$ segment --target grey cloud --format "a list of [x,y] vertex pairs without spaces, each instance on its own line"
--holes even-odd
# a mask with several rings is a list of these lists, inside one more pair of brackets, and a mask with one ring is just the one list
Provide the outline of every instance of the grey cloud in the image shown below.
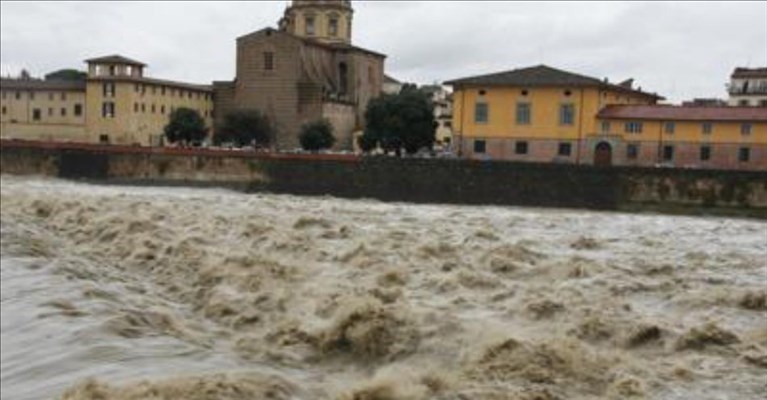
[[[387,72],[402,80],[425,83],[543,63],[581,73],[617,80],[633,76],[645,90],[657,91],[675,101],[696,97],[725,97],[724,85],[734,66],[767,66],[767,2],[721,3],[548,2],[540,3],[516,2],[355,1],[355,44],[388,54]],[[116,52],[148,62],[152,76],[202,83],[234,77],[235,38],[266,26],[275,26],[287,1],[267,2],[91,2],[69,3],[48,2],[0,3],[0,63],[3,74],[24,67],[39,75],[63,67],[83,67],[82,59]]]

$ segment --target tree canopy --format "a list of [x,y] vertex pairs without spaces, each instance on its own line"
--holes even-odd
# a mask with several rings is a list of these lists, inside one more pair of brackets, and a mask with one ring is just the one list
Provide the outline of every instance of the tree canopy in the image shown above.
[[272,125],[268,117],[257,110],[253,109],[235,110],[225,115],[223,123],[217,128],[215,142],[218,144],[230,142],[239,147],[254,145],[260,147],[268,147],[272,142],[274,131]]
[[45,80],[54,80],[77,81],[85,81],[87,78],[87,73],[73,69],[62,69],[45,75]]
[[424,148],[431,149],[435,141],[436,130],[437,124],[433,112],[433,105],[429,96],[411,85],[406,85],[399,94],[392,95],[386,94],[369,102],[365,115],[367,125],[363,134],[357,141],[362,150],[367,152],[379,145],[386,153],[393,152],[400,156],[402,150],[409,154],[413,154]]
[[301,132],[299,138],[302,148],[309,151],[316,151],[330,148],[335,144],[336,140],[333,133],[333,125],[326,119],[315,121],[302,125]]
[[175,110],[170,115],[168,124],[164,128],[165,136],[170,143],[193,144],[198,144],[204,140],[208,133],[204,120],[196,110],[181,107]]

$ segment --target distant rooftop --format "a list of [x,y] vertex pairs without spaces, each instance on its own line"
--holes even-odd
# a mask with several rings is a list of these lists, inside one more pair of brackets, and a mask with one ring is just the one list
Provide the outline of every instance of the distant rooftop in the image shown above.
[[609,105],[601,110],[598,115],[599,118],[610,119],[643,120],[699,121],[703,122],[707,121],[756,122],[767,122],[767,108],[763,107],[689,106],[655,105]]
[[16,90],[61,91],[84,91],[86,87],[86,81],[64,80],[54,80],[28,79],[0,78],[0,88],[3,90]]
[[108,55],[110,56],[99,57],[85,60],[86,63],[92,63],[115,64],[124,64],[142,67],[144,67],[147,65],[139,61],[135,60],[119,55]]
[[394,78],[386,74],[384,74],[384,81],[385,83],[400,84],[401,82]]
[[609,83],[600,79],[557,69],[544,65],[536,66],[459,79],[445,82],[446,85],[474,85],[491,86],[496,85],[536,87],[555,86],[586,87],[606,87],[615,90],[632,92],[661,100],[664,99],[656,94],[633,89],[629,86],[634,80],[628,80],[618,85]]

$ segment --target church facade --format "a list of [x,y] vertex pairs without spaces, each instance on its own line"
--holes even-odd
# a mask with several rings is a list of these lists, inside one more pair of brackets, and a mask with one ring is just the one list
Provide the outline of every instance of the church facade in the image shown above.
[[326,118],[332,123],[337,140],[336,148],[340,150],[352,150],[354,132],[363,129],[365,108],[370,100],[380,95],[383,87],[385,55],[354,46],[352,42],[352,29],[353,9],[349,0],[294,0],[279,23],[279,29],[267,28],[237,38],[236,75],[234,80],[213,83],[215,117],[214,124],[220,125],[228,113],[241,109],[256,109],[267,115],[276,131],[273,147],[279,150],[290,150],[300,147],[298,137],[302,124]]

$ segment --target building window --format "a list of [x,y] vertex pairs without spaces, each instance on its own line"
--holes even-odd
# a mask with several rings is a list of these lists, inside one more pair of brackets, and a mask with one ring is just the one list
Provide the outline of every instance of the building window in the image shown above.
[[21,96],[20,92],[15,92],[15,98],[16,100],[20,100]]
[[638,134],[642,133],[643,124],[640,122],[629,122],[625,124],[625,132],[628,133],[633,133]]
[[156,86],[151,86],[151,89],[152,95],[156,95],[156,88],[157,90]]
[[8,107],[4,106],[2,108],[2,115],[6,115],[7,113],[7,108]]
[[741,134],[745,136],[747,136],[751,134],[752,125],[747,123],[741,125]]
[[524,155],[528,154],[528,142],[525,141],[515,142],[515,153],[519,155]]
[[115,76],[115,66],[111,65],[110,67],[109,65],[109,72],[110,76]]
[[606,134],[610,132],[611,128],[610,122],[606,121],[603,121],[601,124],[601,129],[602,133]]
[[707,145],[703,146],[701,146],[700,151],[700,160],[703,161],[709,161],[711,157],[711,147]]
[[131,76],[133,75],[133,67],[131,66],[126,66],[126,75]]
[[61,95],[61,99],[62,101],[66,101],[67,97],[65,92],[62,92]]
[[561,156],[567,156],[567,157],[571,156],[572,150],[572,144],[570,143],[559,143],[558,155]]
[[161,88],[161,95],[164,96],[166,95],[166,88],[167,87],[163,86]]
[[663,161],[673,161],[674,157],[674,146],[670,145],[668,145],[663,147],[663,152],[662,157],[663,155]]
[[153,115],[156,111],[156,109],[155,104],[152,104],[151,107],[151,113],[153,113]]
[[179,97],[182,98],[184,97],[184,91],[180,89],[179,90]]
[[738,160],[741,162],[749,162],[750,160],[750,148],[746,147],[744,147],[739,149],[738,156]]
[[705,135],[709,135],[712,133],[713,129],[713,124],[708,122],[702,124],[702,133]]
[[627,145],[626,152],[627,159],[631,160],[635,160],[638,158],[639,152],[639,145],[635,143],[631,143]]
[[575,108],[573,104],[562,104],[560,107],[560,125],[574,125]]
[[339,71],[340,93],[344,94],[348,93],[349,80],[348,73],[348,65],[344,62],[339,63]]
[[142,113],[146,113],[146,107],[144,103],[142,103],[141,106],[141,111]]
[[114,118],[115,116],[115,103],[113,102],[106,102],[102,103],[102,117],[105,118]]
[[531,105],[528,103],[517,103],[516,117],[517,123],[519,125],[529,125],[531,122]]
[[478,154],[482,154],[486,153],[486,141],[484,140],[475,140],[474,143],[474,153]]
[[40,121],[41,117],[41,110],[39,109],[33,109],[33,120],[36,121]]
[[51,117],[53,116],[53,108],[51,107],[49,108],[48,109],[48,116]]
[[160,111],[161,109],[161,114],[165,114],[165,107],[166,106],[162,105]]
[[134,113],[138,113],[139,111],[139,105],[138,103],[134,103]]
[[759,104],[760,104],[761,107],[767,107],[767,100],[760,100]]
[[114,97],[115,95],[115,83],[113,82],[107,82],[103,83],[103,96],[106,97]]
[[452,121],[444,121],[443,126],[446,128],[452,128]]
[[749,106],[749,101],[747,100],[740,100],[738,103],[739,106]]
[[306,17],[305,20],[305,28],[306,34],[307,36],[311,36],[315,35],[315,18],[313,17]]
[[135,92],[138,93],[140,92],[140,84],[136,83],[135,86]]
[[189,91],[188,94],[188,98],[190,98],[190,100],[193,96],[193,92]]
[[488,123],[489,119],[489,108],[487,103],[482,102],[475,104],[475,123],[480,124],[484,124]]
[[329,20],[328,31],[330,36],[335,37],[338,35],[338,19],[336,18],[332,18]]
[[82,104],[75,104],[74,107],[74,115],[80,117],[78,116],[82,116],[83,108],[82,109]]
[[48,98],[49,96],[49,101],[53,101],[54,99],[54,93],[52,92],[50,92]]
[[671,135],[673,135],[675,132],[675,123],[673,122],[666,122],[664,126],[664,130],[666,134]]
[[99,137],[99,142],[103,144],[108,144],[109,142],[109,136],[105,134],[101,134]]
[[66,117],[67,113],[67,109],[62,107],[60,110],[60,113],[62,117]]
[[34,100],[35,98],[35,93],[33,92],[29,92],[29,98],[30,100]]

